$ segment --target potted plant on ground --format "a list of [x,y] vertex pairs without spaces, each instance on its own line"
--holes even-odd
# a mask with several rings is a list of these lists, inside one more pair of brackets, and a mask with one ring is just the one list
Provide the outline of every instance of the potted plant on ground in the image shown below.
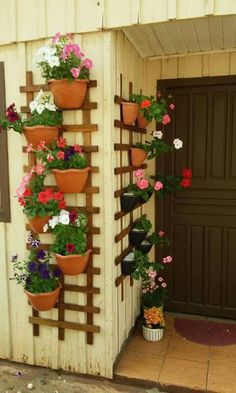
[[45,165],[46,169],[52,171],[55,177],[57,185],[60,190],[65,193],[78,193],[83,191],[85,187],[88,178],[89,172],[91,168],[87,166],[87,161],[82,152],[82,147],[77,144],[72,145],[68,145],[65,138],[61,137],[51,143],[48,147],[43,144],[36,149],[36,155],[38,159],[42,161]]
[[86,96],[87,88],[89,81],[89,74],[90,70],[93,66],[92,60],[86,58],[79,45],[74,42],[74,36],[70,33],[63,35],[56,33],[49,44],[42,47],[36,52],[36,62],[41,72],[42,76],[49,84],[57,106],[62,109],[76,109],[82,107]]
[[50,104],[50,96],[45,96],[41,89],[34,101],[30,102],[29,106],[31,113],[31,117],[23,119],[21,114],[17,113],[16,108],[14,103],[9,106],[6,111],[6,117],[2,120],[0,120],[0,128],[7,130],[13,129],[15,131],[19,133],[23,133],[28,143],[35,147],[43,140],[46,144],[50,143],[53,139],[57,138],[59,132],[59,128],[62,123],[62,113],[57,108],[54,104]]
[[20,261],[17,254],[12,257],[12,263],[14,274],[14,278],[18,284],[22,285],[27,296],[33,308],[39,311],[47,311],[53,308],[57,302],[61,286],[60,285],[59,278],[61,273],[59,268],[54,269],[53,270],[49,264],[50,256],[48,252],[39,249],[40,242],[30,234],[29,241],[32,247],[27,260]]
[[50,188],[44,187],[45,173],[45,167],[41,164],[36,164],[29,173],[25,175],[21,183],[16,192],[20,205],[23,206],[23,211],[26,215],[30,226],[32,231],[36,233],[43,233],[43,226],[47,223],[51,216],[60,212],[60,210],[66,207],[66,205],[63,194],[59,191],[60,192],[55,192]]
[[129,240],[131,244],[135,247],[138,247],[141,243],[146,237],[148,233],[152,227],[151,221],[146,218],[146,215],[142,215],[134,224],[133,227],[129,233]]
[[154,307],[149,308],[144,310],[143,325],[143,336],[146,340],[151,341],[158,341],[162,339],[163,337],[163,329],[165,325],[165,323],[162,311],[158,308],[154,306]]
[[45,226],[43,231],[46,231],[50,228],[55,236],[55,239],[50,249],[50,251],[54,252],[56,257],[57,263],[64,274],[71,275],[77,275],[83,273],[87,266],[90,254],[92,250],[87,250],[87,241],[86,237],[87,227],[87,216],[82,212],[77,212],[77,210],[61,210],[59,215],[53,216]]

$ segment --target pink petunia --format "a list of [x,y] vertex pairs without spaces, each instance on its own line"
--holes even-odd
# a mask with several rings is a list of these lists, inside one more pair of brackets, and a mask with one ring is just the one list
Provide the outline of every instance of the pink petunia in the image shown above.
[[75,79],[78,78],[80,71],[80,69],[76,68],[71,68],[70,71],[74,79],[75,77]]
[[169,115],[167,114],[165,114],[162,119],[162,124],[165,125],[169,123],[170,123],[171,120]]
[[161,231],[161,229],[158,233],[159,236],[162,237],[164,236],[164,231]]
[[51,40],[52,45],[53,44],[56,44],[60,38],[61,36],[60,32],[57,32]]
[[87,58],[83,60],[83,65],[85,68],[90,69],[93,67],[93,63],[91,59]]
[[158,190],[163,189],[163,183],[159,181],[157,181],[154,186],[154,188],[156,191],[160,191]]
[[35,171],[37,175],[42,175],[45,171],[46,168],[45,167],[43,164],[38,164],[34,167],[34,171]]
[[139,179],[137,182],[137,187],[143,190],[144,189],[148,188],[149,184],[147,179]]
[[145,173],[146,172],[142,169],[139,169],[135,171],[134,174],[136,178],[140,179],[144,177]]
[[33,149],[33,144],[31,143],[30,142],[27,146],[26,150],[28,153],[32,151]]

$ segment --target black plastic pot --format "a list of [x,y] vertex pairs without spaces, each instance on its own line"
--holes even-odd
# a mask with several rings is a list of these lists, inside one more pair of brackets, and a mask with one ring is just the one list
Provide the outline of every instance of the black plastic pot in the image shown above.
[[144,241],[141,242],[139,246],[136,247],[137,249],[138,250],[145,254],[149,253],[153,245],[154,244],[150,243],[149,242],[144,240]]
[[129,212],[131,211],[138,205],[139,201],[139,197],[136,196],[132,194],[125,193],[123,194],[122,194],[120,198],[121,198],[121,210],[124,212]]
[[132,252],[125,256],[121,262],[121,268],[122,274],[126,275],[130,275],[135,269],[134,253]]
[[129,233],[129,240],[130,244],[137,248],[146,237],[147,236],[147,232],[143,230],[136,230],[132,229]]
[[139,203],[142,204],[146,203],[151,197],[153,193],[153,192],[152,190],[149,194],[149,196],[147,200],[144,200],[140,195],[139,199]]

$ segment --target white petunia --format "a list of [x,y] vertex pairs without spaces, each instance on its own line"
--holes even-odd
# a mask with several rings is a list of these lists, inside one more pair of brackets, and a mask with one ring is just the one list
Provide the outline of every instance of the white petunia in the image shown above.
[[59,58],[57,56],[54,56],[50,57],[47,59],[46,60],[48,63],[50,67],[58,66],[57,67],[61,64],[60,63]]
[[153,135],[155,138],[162,139],[163,135],[163,132],[161,131],[153,131]]
[[176,139],[175,138],[173,142],[175,149],[179,149],[183,147],[183,141],[177,138]]
[[37,53],[36,51],[35,62],[38,63],[46,61],[55,54],[56,50],[55,48],[50,48],[50,47],[46,45],[38,49]]
[[59,223],[66,225],[68,225],[70,223],[69,212],[63,209],[60,212],[59,219]]
[[43,227],[43,232],[47,232],[49,227],[48,224],[45,224]]
[[51,228],[54,228],[59,222],[59,217],[57,216],[53,216],[52,219],[50,219],[48,223]]
[[45,108],[49,110],[50,111],[56,111],[56,106],[54,104],[46,103],[45,106]]
[[35,111],[37,107],[38,103],[38,102],[34,100],[35,101],[31,101],[29,105],[31,113]]
[[41,88],[35,99],[35,101],[39,102],[40,100],[41,102],[41,98],[45,96],[45,95],[42,89]]
[[36,109],[37,113],[40,114],[44,111],[45,107],[43,104],[37,104]]

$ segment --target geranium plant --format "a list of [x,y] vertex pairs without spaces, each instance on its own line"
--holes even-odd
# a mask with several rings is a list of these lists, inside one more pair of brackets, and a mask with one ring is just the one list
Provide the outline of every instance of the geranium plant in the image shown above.
[[164,132],[160,130],[158,131],[154,130],[152,134],[153,138],[150,141],[146,140],[145,143],[139,142],[138,141],[135,145],[136,148],[143,149],[146,153],[147,151],[147,159],[149,160],[160,156],[161,154],[169,152],[174,150],[174,148],[178,150],[179,149],[183,147],[183,143],[180,139],[176,138],[173,141],[173,145],[167,144],[163,139]]
[[144,319],[143,323],[145,327],[152,329],[163,329],[165,325],[165,323],[162,311],[158,308],[156,307],[152,307],[148,309],[145,309],[144,312]]
[[45,173],[45,168],[42,164],[38,164],[33,167],[29,173],[25,175],[21,183],[16,192],[18,199],[18,201],[23,208],[23,212],[26,214],[28,218],[32,218],[36,216],[44,217],[45,216],[51,216],[54,214],[58,214],[60,210],[66,207],[64,196],[60,191],[55,192],[50,188],[45,187],[44,182],[46,176]]
[[144,202],[148,200],[152,194],[153,192],[153,188],[151,184],[145,176],[145,171],[142,169],[137,169],[134,174],[136,178],[136,184],[130,184],[126,189],[127,191],[140,198],[141,202],[143,201]]
[[93,66],[92,60],[86,57],[78,44],[74,43],[74,35],[70,33],[63,35],[57,32],[49,44],[42,47],[37,51],[35,61],[41,72],[42,76],[47,81],[54,79],[58,80],[63,79],[71,80],[80,79],[89,79],[89,71]]
[[135,102],[140,105],[140,112],[143,114],[144,118],[150,122],[154,119],[159,123],[161,123],[164,125],[168,124],[171,120],[170,115],[169,117],[168,111],[174,109],[174,104],[169,102],[172,100],[170,94],[166,99],[162,97],[160,93],[158,93],[157,99],[153,96],[148,97],[141,94],[134,94],[130,96],[130,102]]
[[61,210],[59,214],[52,217],[49,221],[44,227],[44,231],[51,229],[52,233],[55,235],[55,239],[51,247],[51,251],[61,255],[84,254],[87,248],[87,241],[86,237],[87,227],[87,217],[85,213],[74,210],[69,211],[67,210]]
[[152,227],[151,221],[148,219],[147,218],[146,214],[142,215],[139,219],[138,218],[134,224],[133,228],[140,229],[138,230],[143,230],[147,232],[149,232]]
[[155,307],[159,307],[163,305],[164,301],[167,296],[167,284],[164,279],[162,275],[158,274],[158,272],[154,270],[150,270],[147,276],[142,282],[142,295],[141,300],[143,307],[145,307],[149,308],[155,306]]
[[157,193],[158,195],[163,196],[165,192],[173,192],[182,190],[183,188],[187,188],[191,186],[192,182],[192,170],[188,168],[184,168],[182,171],[182,176],[176,176],[168,174],[167,175],[163,173],[159,173],[154,177],[156,181],[154,185],[154,189]]
[[24,126],[32,127],[37,125],[50,126],[60,126],[62,123],[62,115],[61,111],[57,109],[55,105],[50,103],[50,96],[45,95],[41,89],[36,97],[29,105],[31,113],[31,117],[27,118],[23,118],[21,114],[17,112],[16,108],[15,103],[11,104],[6,110],[6,115],[4,119],[0,120],[0,131],[13,129],[15,132],[22,133]]
[[86,168],[87,164],[87,160],[82,153],[82,148],[79,144],[69,145],[67,143],[67,139],[60,137],[54,141],[47,147],[43,142],[35,149],[32,148],[32,146],[29,147],[31,150],[36,152],[36,157],[44,163],[47,170],[56,169],[62,170],[67,169],[81,169]]
[[54,291],[55,289],[59,287],[59,279],[61,272],[59,268],[52,268],[49,263],[50,259],[50,254],[46,251],[39,249],[40,241],[31,234],[28,239],[32,248],[27,259],[28,260],[20,260],[17,254],[12,257],[12,264],[14,272],[14,278],[18,284],[22,285],[24,289],[28,291],[33,294],[45,293]]

